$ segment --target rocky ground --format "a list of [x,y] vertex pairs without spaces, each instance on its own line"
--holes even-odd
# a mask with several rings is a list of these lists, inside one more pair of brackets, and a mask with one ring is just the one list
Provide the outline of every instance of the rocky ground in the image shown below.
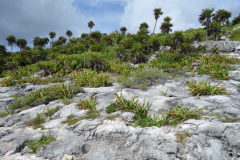
[[[91,88],[83,87],[86,93],[80,93],[75,96],[69,105],[65,105],[59,100],[53,101],[48,104],[41,105],[24,110],[19,113],[0,118],[0,160],[73,160],[137,160],[183,159],[192,160],[235,160],[240,159],[240,122],[223,123],[217,116],[210,117],[209,114],[222,115],[229,118],[240,117],[240,90],[237,89],[240,85],[240,65],[235,65],[239,70],[233,71],[229,71],[229,75],[234,78],[231,80],[223,80],[222,86],[232,95],[200,96],[199,99],[194,96],[190,95],[188,87],[184,84],[185,80],[204,81],[211,82],[211,86],[222,81],[218,80],[210,80],[208,75],[197,75],[194,77],[181,77],[178,79],[170,79],[150,87],[143,91],[142,90],[126,88],[115,83],[109,87]],[[204,114],[203,118],[195,120],[191,119],[186,121],[175,127],[171,126],[139,128],[141,127],[132,127],[130,124],[134,118],[134,114],[128,112],[122,113],[118,111],[119,115],[115,120],[108,120],[105,110],[108,105],[116,100],[114,93],[120,94],[121,90],[124,97],[129,100],[135,95],[138,101],[142,104],[145,96],[146,102],[153,102],[148,114],[161,116],[159,110],[165,111],[178,105],[179,106],[191,108],[203,108]],[[68,115],[82,116],[86,114],[86,110],[81,110],[76,107],[77,100],[91,98],[95,96],[98,102],[97,109],[101,110],[100,117],[92,120],[86,119],[80,121],[73,125],[62,124],[61,122],[66,120]],[[9,96],[17,93],[26,94],[32,91],[46,86],[28,84],[24,87],[0,87],[0,111],[3,111],[5,106],[11,103],[15,99]],[[37,129],[35,130],[24,125],[24,121],[35,118],[37,113],[41,113],[46,106],[53,108],[59,105],[60,109],[52,115],[52,119],[43,123],[45,130]],[[23,145],[25,142],[41,138],[43,133],[46,135],[52,135],[57,139],[49,144],[39,148],[36,154],[29,154],[31,150]],[[177,141],[176,133],[190,133],[182,143]],[[159,90],[167,91],[169,97],[163,96]],[[231,53],[227,56],[235,56],[240,58],[240,53]],[[70,83],[69,81],[64,83]]]

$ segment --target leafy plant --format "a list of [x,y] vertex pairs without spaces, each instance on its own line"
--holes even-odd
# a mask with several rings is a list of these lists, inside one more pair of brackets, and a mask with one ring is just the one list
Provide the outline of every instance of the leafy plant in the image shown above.
[[189,94],[191,94],[192,92],[193,95],[198,97],[200,95],[211,95],[213,96],[215,94],[225,94],[230,95],[230,93],[225,91],[227,89],[223,88],[221,90],[218,86],[224,81],[218,83],[217,85],[213,86],[210,85],[210,81],[208,84],[206,81],[201,82],[199,79],[199,84],[196,84],[192,82],[188,81],[186,81],[186,86],[187,84],[190,89],[191,90]]
[[95,102],[95,95],[94,98],[91,100],[88,99],[84,100],[80,100],[77,105],[78,106],[81,108],[88,109],[91,111],[97,110],[96,109],[96,105],[99,103]]
[[159,90],[164,96],[168,97],[167,91],[169,88],[164,92],[160,90]]

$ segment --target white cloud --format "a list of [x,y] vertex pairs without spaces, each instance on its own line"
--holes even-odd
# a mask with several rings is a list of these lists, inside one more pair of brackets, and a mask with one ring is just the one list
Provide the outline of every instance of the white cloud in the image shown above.
[[[229,11],[233,11],[238,10],[240,6],[235,4],[237,2],[224,2],[224,4],[218,0],[162,0],[128,0],[125,9],[123,17],[122,15],[121,25],[127,27],[129,33],[136,33],[139,27],[142,22],[146,22],[149,24],[149,28],[152,32],[155,24],[155,20],[153,14],[153,10],[156,8],[162,8],[163,14],[158,20],[156,28],[155,33],[159,33],[161,29],[159,29],[164,17],[168,16],[172,18],[172,22],[174,26],[172,27],[173,31],[178,30],[185,30],[191,28],[197,28],[202,27],[198,21],[199,16],[201,13],[202,9],[209,8],[215,8],[215,10],[221,9],[225,9]],[[233,12],[233,17],[237,16],[239,13]]]

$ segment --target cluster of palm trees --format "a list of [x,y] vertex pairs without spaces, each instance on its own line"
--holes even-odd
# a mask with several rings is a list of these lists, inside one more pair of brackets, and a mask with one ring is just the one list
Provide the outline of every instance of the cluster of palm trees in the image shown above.
[[[224,25],[229,24],[229,19],[231,16],[231,12],[229,12],[223,9],[219,9],[214,15],[213,13],[214,9],[211,9],[207,8],[202,10],[202,12],[199,17],[199,21],[204,27],[205,25],[206,33],[206,39],[207,41],[208,37],[214,34],[215,34],[216,41],[217,39],[219,34],[224,26]],[[27,45],[27,41],[24,39],[20,39],[16,40],[16,39],[13,35],[9,35],[6,39],[11,47],[11,53],[13,44],[16,44],[20,49],[20,51]],[[170,28],[174,25],[169,21],[173,20],[168,16],[164,18],[164,22],[161,24],[160,29],[162,34],[168,35],[173,30]],[[52,42],[50,42],[50,47],[53,47],[59,45],[65,45],[67,40],[65,37],[59,37],[58,40],[53,42],[53,40],[56,36],[56,32],[50,32],[49,35],[52,40]],[[45,37],[43,37],[45,38],[35,37],[33,41],[34,46],[39,46],[44,47],[49,42],[49,38]],[[90,27],[90,37],[95,38],[100,41],[101,34],[99,31],[93,32],[92,33],[92,29],[95,25],[93,21],[89,21],[88,24],[89,29]],[[156,20],[152,34],[153,37],[155,31],[158,19],[163,15],[162,9],[160,8],[155,8],[153,11],[155,20]],[[149,25],[145,22],[144,22],[140,24],[139,31],[136,33],[147,36],[149,32],[150,33],[149,29]],[[239,16],[235,18],[232,22],[232,26],[233,25],[237,23],[240,23],[240,13]],[[182,35],[182,32],[178,32],[173,36],[177,39],[181,39]],[[125,27],[121,27],[120,30],[121,34],[127,35],[126,34],[127,28]],[[70,37],[73,35],[71,31],[67,30],[66,34],[69,38],[69,42],[71,41]],[[82,34],[81,38],[84,38],[88,36],[88,34]],[[176,41],[177,46],[179,46],[177,42]],[[129,32],[128,35],[130,35]]]
[[229,23],[229,19],[231,16],[231,12],[229,12],[223,9],[219,9],[215,14],[213,14],[214,8],[211,9],[207,8],[205,9],[203,9],[202,12],[199,17],[199,21],[204,27],[205,25],[206,31],[206,40],[208,40],[208,36],[213,35],[211,34],[215,33],[215,38],[217,42],[217,40],[218,36],[221,31],[221,30],[224,26],[226,22],[227,25]]

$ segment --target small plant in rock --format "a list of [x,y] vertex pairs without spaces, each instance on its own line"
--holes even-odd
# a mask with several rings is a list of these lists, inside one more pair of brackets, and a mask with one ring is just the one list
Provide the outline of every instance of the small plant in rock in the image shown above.
[[37,140],[37,139],[33,141],[29,141],[25,143],[24,142],[24,146],[29,146],[29,147],[32,151],[31,150],[30,154],[36,154],[37,149],[42,146],[44,147],[45,145],[50,143],[55,140],[57,140],[51,135],[48,136],[48,137],[44,135],[43,134],[40,140]]
[[115,118],[116,118],[120,115],[118,114],[115,114],[107,116],[107,119],[111,120],[115,120]]
[[100,111],[95,109],[96,110],[89,110],[85,116],[81,117],[83,119],[94,119],[100,117]]
[[41,130],[45,130],[45,127],[42,125],[35,125],[33,128],[34,130],[40,128]]
[[185,138],[190,137],[193,135],[187,131],[188,132],[178,132],[175,134],[176,138],[176,142],[178,142],[182,143],[182,144],[185,148],[185,140],[186,142]]
[[142,106],[139,105],[137,106],[136,107],[133,112],[134,112],[136,119],[142,119],[147,117],[147,113],[152,104],[151,105],[149,101],[146,105],[145,103],[145,99],[144,97],[144,101]]
[[25,124],[28,126],[33,126],[33,127],[37,125],[39,125],[45,122],[46,116],[45,118],[44,110],[40,115],[38,112],[36,118],[32,119],[28,121],[25,121]]
[[84,100],[80,100],[77,105],[78,106],[80,107],[78,108],[88,109],[92,111],[96,110],[96,105],[98,105],[97,101],[96,103],[95,100],[95,95],[94,98],[91,100],[88,99]]
[[47,106],[47,112],[44,114],[50,116],[52,115],[60,109],[60,107],[58,106],[54,108],[51,108]]
[[219,82],[217,85],[213,86],[210,85],[210,81],[208,84],[206,81],[201,82],[199,79],[199,84],[194,83],[189,81],[186,81],[186,86],[187,84],[190,89],[191,90],[189,94],[191,94],[192,92],[193,95],[198,97],[200,95],[211,95],[213,96],[215,94],[225,94],[230,95],[230,93],[225,91],[227,89],[223,88],[221,90],[218,86],[224,81]]
[[207,50],[201,45],[200,44],[197,48],[198,51],[201,52],[205,52]]
[[107,108],[106,106],[106,113],[110,114],[111,113],[116,112],[116,107],[115,103],[111,103]]
[[67,126],[73,125],[80,121],[81,119],[81,118],[73,115],[69,115],[68,117],[67,115],[67,120],[66,121],[62,121],[62,123],[66,123],[69,125]]
[[68,105],[71,103],[71,100],[65,99],[61,101],[63,104]]
[[132,97],[130,101],[123,98],[122,93],[122,91],[119,97],[115,92],[114,96],[115,95],[117,99],[116,102],[117,105],[120,106],[119,109],[127,112],[130,112],[137,107],[137,102],[139,101],[134,102],[136,96]]
[[168,97],[167,91],[169,88],[164,92],[160,90],[159,90],[164,96]]

